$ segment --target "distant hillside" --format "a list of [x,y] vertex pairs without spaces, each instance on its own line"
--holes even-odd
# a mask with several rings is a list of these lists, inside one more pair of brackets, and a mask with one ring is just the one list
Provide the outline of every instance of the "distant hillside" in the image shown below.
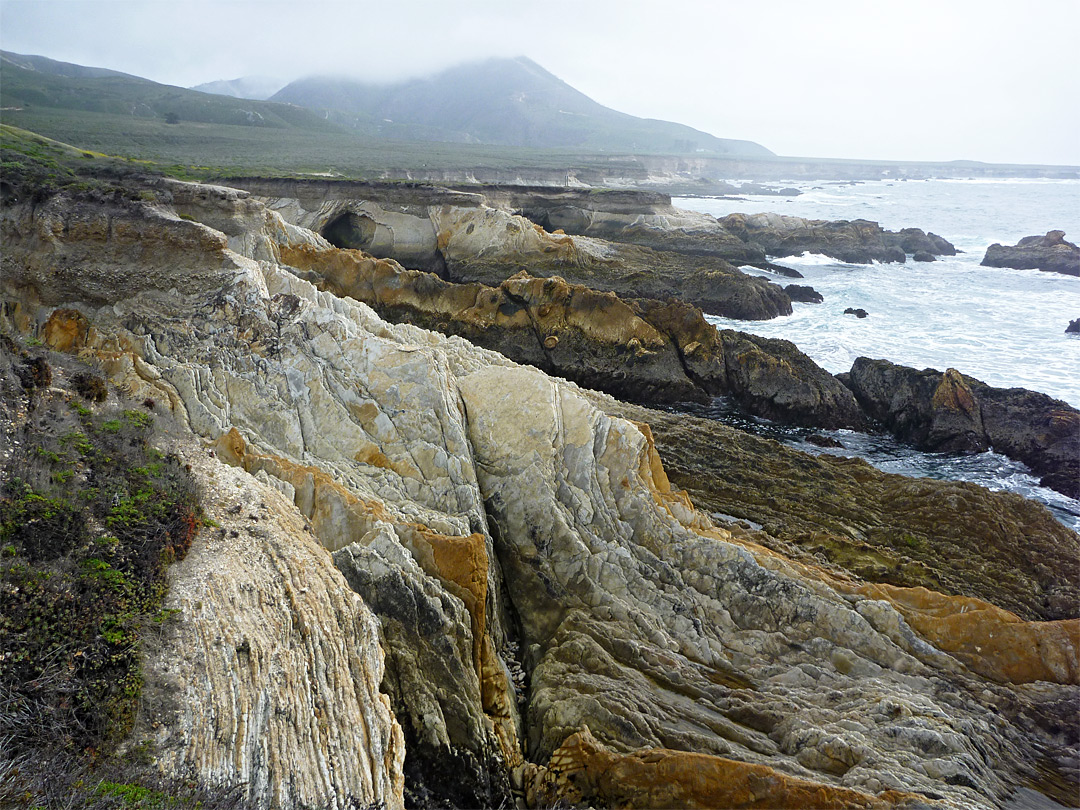
[[29,55],[23,55],[5,51],[0,51],[0,60],[5,68],[14,67],[43,74],[71,78],[90,78],[115,77],[138,78],[128,74],[104,68],[90,67],[54,60],[43,56]]
[[774,153],[751,141],[722,139],[677,123],[635,117],[602,106],[525,57],[511,59],[494,59],[452,68],[432,77],[391,84],[373,84],[347,79],[315,77],[292,82],[273,96],[272,100],[325,111],[331,119],[371,136],[402,140],[425,140],[542,148],[572,148],[602,151],[701,154],[768,157]]
[[269,99],[285,85],[285,81],[271,77],[261,76],[246,76],[231,80],[221,80],[200,84],[189,88],[196,91],[244,99],[263,100]]
[[177,121],[286,129],[296,128],[319,132],[335,132],[339,129],[312,111],[284,104],[230,98],[157,83],[149,80],[105,69],[80,66],[40,57],[0,51],[0,106],[13,110],[30,107],[51,108],[118,115],[136,119],[156,119],[162,122]]

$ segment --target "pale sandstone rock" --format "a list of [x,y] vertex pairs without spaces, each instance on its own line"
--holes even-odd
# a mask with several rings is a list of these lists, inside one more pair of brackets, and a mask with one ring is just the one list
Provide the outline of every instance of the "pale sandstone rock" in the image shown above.
[[228,785],[246,783],[245,795],[257,807],[294,807],[300,805],[339,808],[382,802],[389,808],[402,808],[404,742],[387,697],[378,691],[384,670],[377,620],[354,593],[293,508],[277,491],[195,449],[186,451],[210,515],[221,528],[203,530],[185,560],[170,567],[166,610],[177,611],[148,642],[142,710],[132,739],[152,741],[162,771]]
[[[1076,689],[1044,683],[1025,688],[1003,686],[967,671],[962,662],[979,640],[957,623],[943,653],[894,593],[860,594],[858,585],[793,562],[711,527],[682,494],[671,491],[646,430],[607,414],[576,388],[456,339],[380,321],[367,306],[320,291],[270,261],[256,262],[200,235],[201,250],[176,266],[153,264],[153,290],[135,294],[119,308],[73,276],[60,297],[89,321],[85,347],[119,383],[159,391],[196,432],[231,452],[228,460],[285,482],[316,534],[375,599],[383,582],[431,609],[434,631],[387,608],[381,619],[392,666],[421,666],[425,677],[398,682],[402,702],[423,719],[426,738],[437,747],[486,729],[471,751],[501,753],[486,774],[527,760],[545,765],[567,738],[587,728],[607,750],[651,766],[652,748],[680,752],[668,774],[680,774],[687,755],[728,758],[758,766],[776,784],[790,777],[869,795],[892,789],[930,792],[952,807],[990,807],[1030,773],[1045,744],[1068,754],[1068,742],[1020,717],[1030,707],[1065,705]],[[525,713],[519,725],[506,667],[496,660],[512,638],[520,643],[527,687]],[[21,271],[20,283],[44,288],[50,261],[71,251],[63,243],[52,253],[40,245]],[[319,760],[299,737],[279,749],[317,785]],[[1061,660],[1076,656],[1055,633],[1030,622],[1028,632]],[[45,322],[53,310],[8,287],[24,308],[23,322]],[[324,555],[312,553],[303,577],[341,582]],[[299,697],[322,693],[304,675],[307,657],[289,667]],[[207,657],[209,676],[227,682],[236,661]],[[207,283],[161,301],[158,291],[182,284],[189,274]],[[207,745],[207,763],[223,761],[232,749],[218,741]],[[945,618],[966,608],[946,600],[936,615]],[[180,647],[196,656],[207,642],[193,639]],[[440,693],[439,671],[461,686]],[[1069,679],[1075,669],[1055,664],[1046,671]],[[336,636],[340,651],[367,649]],[[395,784],[392,766],[372,783]],[[673,793],[694,788],[675,775]],[[172,220],[165,228],[210,229]],[[613,795],[598,782],[591,796]],[[146,252],[135,244],[129,262]]]

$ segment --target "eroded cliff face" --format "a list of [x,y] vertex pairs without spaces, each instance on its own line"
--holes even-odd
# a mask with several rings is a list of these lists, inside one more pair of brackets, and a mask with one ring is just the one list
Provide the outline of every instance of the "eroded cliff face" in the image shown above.
[[[61,195],[42,208],[19,206],[4,209],[4,325],[52,339],[98,363],[115,383],[165,404],[231,468],[205,471],[220,514],[242,505],[225,538],[207,536],[173,577],[183,623],[150,664],[153,684],[177,697],[166,711],[146,717],[163,768],[211,779],[245,775],[259,805],[335,804],[349,790],[366,800],[494,804],[512,797],[616,802],[628,807],[703,806],[731,797],[740,783],[762,807],[793,801],[840,807],[906,806],[993,807],[1047,764],[1068,773],[1077,754],[1076,729],[1059,718],[1076,697],[1078,621],[1032,622],[969,599],[879,586],[786,557],[714,525],[668,482],[648,426],[613,416],[615,403],[458,339],[383,321],[368,306],[317,288],[267,256],[286,245],[326,243],[255,208],[221,223],[250,222],[255,229],[230,234],[178,218],[173,210],[133,204],[102,210]],[[69,271],[62,287],[52,281],[76,254],[89,264],[100,250],[108,258],[109,284]],[[1024,643],[983,659],[978,648],[1005,628]],[[111,226],[91,239],[71,225],[104,215]],[[158,230],[184,246],[182,260],[153,245]]]
[[[723,231],[714,218],[674,209],[669,203],[655,205],[656,213],[630,216],[616,206],[585,213],[599,222],[569,236],[534,209],[537,202],[525,194],[509,194],[483,186],[472,192],[421,186],[246,180],[242,184],[286,221],[323,234],[337,247],[361,249],[377,257],[394,259],[409,268],[430,271],[456,282],[480,282],[494,287],[523,269],[533,276],[560,276],[571,282],[626,297],[681,298],[709,313],[754,321],[791,314],[791,301],[780,286],[743,273],[727,262],[764,261],[764,254]],[[549,231],[521,213],[536,215]]]

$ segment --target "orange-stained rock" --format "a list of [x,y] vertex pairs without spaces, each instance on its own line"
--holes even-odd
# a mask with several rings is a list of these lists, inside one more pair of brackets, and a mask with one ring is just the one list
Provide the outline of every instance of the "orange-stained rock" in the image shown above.
[[435,578],[451,593],[462,600],[470,615],[473,640],[473,663],[479,679],[483,709],[490,719],[504,759],[513,768],[523,760],[513,715],[511,689],[486,628],[487,579],[489,562],[484,535],[476,533],[464,537],[443,535],[418,524],[398,522],[379,502],[362,500],[317,467],[298,464],[282,457],[252,450],[235,427],[215,440],[214,449],[223,461],[255,474],[261,471],[293,487],[296,507],[311,521],[315,535],[331,552],[359,540],[379,522],[392,524],[399,538],[426,574]]
[[42,329],[42,339],[51,348],[57,351],[66,352],[77,351],[85,346],[89,327],[88,321],[78,310],[63,308],[54,310]]
[[553,754],[547,768],[528,768],[527,800],[530,806],[552,805],[559,801],[574,803],[582,801],[620,808],[725,808],[732,810],[797,810],[804,807],[819,810],[882,810],[918,799],[915,795],[891,791],[875,796],[849,789],[789,776],[769,767],[731,760],[715,756],[656,748],[622,754],[609,750],[596,740],[587,728],[569,737]]
[[1019,684],[1043,681],[1066,684],[1080,684],[1080,619],[1041,622],[1025,621],[1010,612],[976,598],[945,595],[922,587],[905,588],[884,584],[867,584],[857,590],[862,594],[889,602],[902,614],[910,626],[932,644],[957,658],[975,672],[997,681]]

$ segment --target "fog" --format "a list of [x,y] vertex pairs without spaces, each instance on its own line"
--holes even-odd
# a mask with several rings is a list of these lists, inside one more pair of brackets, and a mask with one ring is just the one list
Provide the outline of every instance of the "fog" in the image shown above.
[[680,122],[722,137],[751,139],[783,155],[906,160],[978,160],[990,162],[1080,164],[1080,56],[1074,40],[1080,25],[1080,1],[1032,0],[1022,3],[987,0],[823,1],[773,0],[769,2],[594,0],[529,4],[400,0],[393,2],[252,2],[248,0],[1,0],[0,48],[122,71],[180,87],[250,75],[270,75],[286,80],[328,72],[380,81],[417,77],[457,63],[490,57],[525,55],[600,103],[631,114]]

